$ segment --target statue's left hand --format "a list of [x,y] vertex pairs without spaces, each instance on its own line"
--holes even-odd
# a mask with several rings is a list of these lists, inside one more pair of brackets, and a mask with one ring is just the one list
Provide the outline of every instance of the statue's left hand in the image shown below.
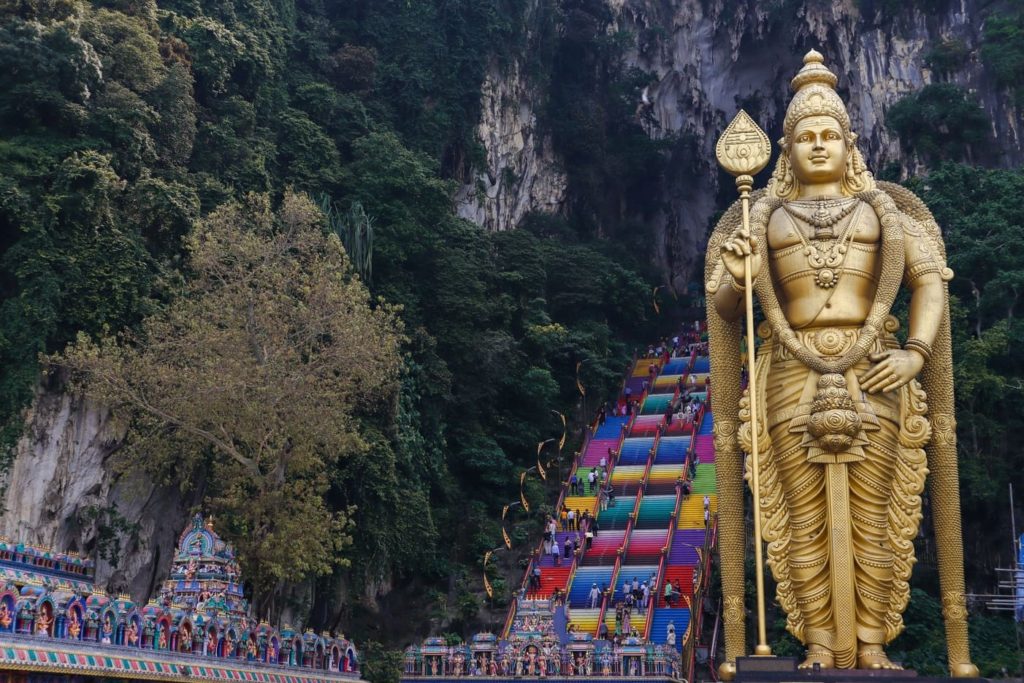
[[875,364],[858,379],[862,390],[872,394],[896,390],[916,377],[924,365],[924,357],[915,351],[909,350],[890,350],[879,353],[871,354],[868,359]]

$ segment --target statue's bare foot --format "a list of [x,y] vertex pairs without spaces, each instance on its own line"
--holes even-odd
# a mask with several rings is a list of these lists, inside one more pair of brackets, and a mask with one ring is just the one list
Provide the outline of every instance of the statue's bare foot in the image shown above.
[[798,669],[813,669],[816,663],[821,669],[830,669],[835,667],[834,656],[832,652],[819,646],[812,646],[807,652],[807,658],[799,665]]
[[858,668],[863,669],[886,670],[902,670],[902,667],[890,661],[882,648],[877,645],[862,645],[858,653]]

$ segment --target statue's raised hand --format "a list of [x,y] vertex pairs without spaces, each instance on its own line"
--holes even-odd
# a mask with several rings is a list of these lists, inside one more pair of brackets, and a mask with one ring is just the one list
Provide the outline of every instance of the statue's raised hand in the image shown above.
[[726,267],[736,283],[740,286],[744,286],[745,257],[750,254],[751,274],[751,283],[755,280],[759,273],[762,266],[762,256],[759,251],[758,242],[752,238],[749,231],[741,227],[734,231],[731,236],[722,243],[721,248],[722,257]]
[[875,364],[858,378],[862,390],[872,394],[893,391],[901,387],[917,376],[924,364],[924,356],[912,350],[890,350],[879,353],[871,354],[868,359]]

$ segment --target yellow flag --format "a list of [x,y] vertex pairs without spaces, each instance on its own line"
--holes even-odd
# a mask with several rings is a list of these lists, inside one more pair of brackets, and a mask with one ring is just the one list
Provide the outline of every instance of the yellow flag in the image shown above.
[[483,582],[488,598],[493,598],[493,589],[487,575],[487,567],[492,551],[489,551],[485,553],[483,565]]
[[541,462],[540,455],[547,441],[543,441],[538,443],[537,450],[537,465],[538,473],[542,479],[546,481],[546,471],[544,467]]
[[507,532],[503,526],[502,531],[503,539],[507,549],[511,550],[512,546],[511,544],[511,540]]
[[526,476],[526,471],[522,471],[520,479],[520,489],[521,503],[525,511],[529,513],[529,505],[524,492],[524,484]]
[[657,298],[657,294],[658,290],[664,286],[656,286],[653,291],[652,296],[652,301],[655,312],[660,315],[660,308],[658,304]]
[[585,389],[581,382],[579,376],[579,372],[583,361],[579,361],[576,366],[576,384],[581,396],[585,397],[586,393]]
[[565,415],[557,411],[553,410],[553,412],[560,417],[563,427],[563,433],[559,442],[559,453],[563,450],[567,437],[567,421]]
[[502,516],[502,520],[506,520],[507,514],[510,508],[510,505],[506,505],[503,507]]

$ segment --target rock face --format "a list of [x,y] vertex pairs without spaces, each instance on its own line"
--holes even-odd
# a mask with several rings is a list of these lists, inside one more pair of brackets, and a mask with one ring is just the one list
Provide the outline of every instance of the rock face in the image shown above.
[[520,65],[516,63],[505,72],[492,63],[482,87],[482,114],[477,133],[487,152],[486,167],[475,171],[472,181],[462,186],[455,197],[458,214],[491,231],[515,228],[528,212],[559,213],[565,200],[567,180],[560,168],[549,137],[538,131],[536,108],[542,99],[522,75]]
[[[24,542],[97,557],[96,583],[110,591],[129,591],[135,600],[147,600],[157,582],[166,575],[177,536],[185,524],[188,512],[176,487],[160,487],[142,479],[118,474],[111,460],[123,438],[123,428],[117,425],[105,409],[52,388],[40,388],[26,419],[26,432],[16,447],[16,457],[4,483],[4,508],[0,523],[0,534]],[[122,549],[113,566],[94,552],[102,536],[109,537],[110,529],[102,529],[108,518],[104,513],[97,524],[96,513],[115,508],[118,516],[139,525],[136,534],[116,533]]]
[[[634,35],[635,44],[628,57],[629,64],[651,74],[647,105],[655,123],[647,127],[651,137],[675,136],[688,142],[672,160],[662,211],[654,220],[658,238],[652,257],[676,288],[684,286],[703,257],[703,244],[711,216],[735,195],[714,160],[714,145],[720,132],[740,107],[745,108],[775,140],[781,136],[781,123],[789,96],[789,82],[807,50],[814,48],[825,54],[826,63],[839,77],[839,90],[846,100],[868,164],[877,173],[895,162],[911,173],[923,170],[919,160],[906,157],[884,124],[886,111],[903,96],[939,79],[926,65],[927,54],[942,41],[959,40],[971,51],[967,62],[950,80],[976,93],[991,119],[998,152],[985,159],[1002,166],[1019,165],[1024,159],[1021,138],[1021,113],[1014,108],[1012,99],[994,85],[977,56],[985,13],[995,6],[980,0],[954,0],[929,4],[942,10],[929,12],[914,9],[923,3],[907,3],[892,16],[884,14],[894,4],[860,0],[605,0],[618,28]],[[480,134],[487,151],[485,195],[476,205],[462,204],[459,213],[492,230],[513,229],[526,212],[558,210],[565,203],[565,183],[542,170],[557,167],[557,158],[543,140],[515,137],[537,109],[539,93],[524,85],[517,69],[491,74],[484,92]],[[505,174],[528,182],[502,184]],[[532,175],[520,170],[538,168]]]

